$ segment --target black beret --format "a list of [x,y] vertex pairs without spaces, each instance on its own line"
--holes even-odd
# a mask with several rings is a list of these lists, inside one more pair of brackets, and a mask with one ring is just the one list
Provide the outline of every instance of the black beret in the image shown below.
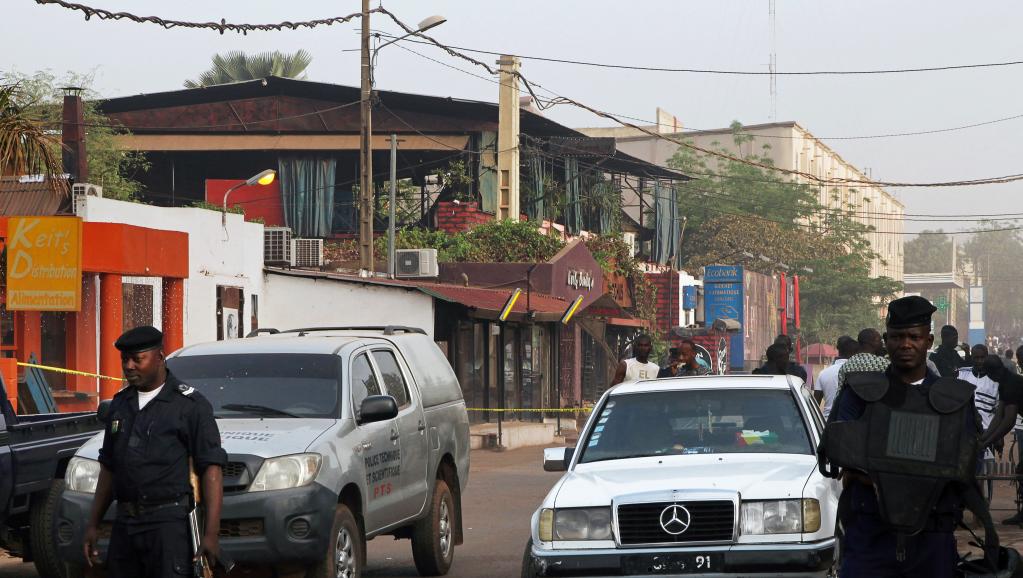
[[163,340],[163,334],[156,328],[149,326],[141,326],[129,330],[123,333],[116,341],[114,345],[119,350],[124,353],[136,353],[150,350],[162,346]]
[[886,320],[886,326],[892,328],[905,328],[931,324],[931,316],[938,309],[931,302],[921,296],[908,296],[892,301],[888,306],[888,312]]

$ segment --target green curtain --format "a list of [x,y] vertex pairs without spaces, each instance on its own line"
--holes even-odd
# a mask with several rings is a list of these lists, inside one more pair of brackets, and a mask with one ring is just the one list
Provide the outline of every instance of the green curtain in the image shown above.
[[673,187],[665,186],[659,181],[654,184],[655,205],[655,225],[652,256],[655,261],[662,265],[667,265],[670,259],[678,257],[678,253],[680,230],[679,215],[676,191]]
[[482,131],[479,137],[479,150],[481,151],[477,174],[483,212],[496,213],[498,208],[499,188],[497,166],[497,132],[491,131]]
[[532,153],[527,156],[527,168],[525,186],[521,188],[522,204],[524,211],[531,220],[542,220],[547,218],[545,202],[546,191],[545,182],[547,175],[547,167],[541,154]]
[[564,162],[565,170],[565,185],[566,195],[565,212],[565,223],[566,229],[569,234],[576,234],[583,230],[583,224],[582,205],[580,195],[580,183],[581,175],[578,166],[578,160],[574,158],[566,158]]
[[331,235],[334,212],[334,202],[336,167],[336,159],[328,157],[300,155],[298,156],[281,156],[278,160],[278,170],[285,220],[295,237],[322,238]]

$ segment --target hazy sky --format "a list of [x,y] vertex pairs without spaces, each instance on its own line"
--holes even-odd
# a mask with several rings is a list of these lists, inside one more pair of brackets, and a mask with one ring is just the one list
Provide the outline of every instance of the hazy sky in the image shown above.
[[[600,0],[416,0],[391,0],[384,5],[411,24],[437,12],[449,20],[431,34],[453,45],[523,54],[636,65],[765,71],[771,47],[767,0],[644,1]],[[357,22],[313,30],[221,35],[213,31],[165,30],[154,25],[84,19],[80,13],[28,0],[2,0],[4,13],[0,20],[0,71],[94,71],[98,93],[108,97],[173,90],[208,67],[211,54],[234,49],[249,51],[307,49],[315,58],[307,74],[310,80],[358,85],[358,54],[341,50],[358,47]],[[1007,2],[777,0],[777,62],[779,71],[905,68],[1023,60],[1023,2]],[[940,129],[1023,114],[1023,65],[985,69],[893,75],[778,77],[777,120],[796,120],[819,137],[868,135]],[[526,61],[522,72],[535,83],[605,110],[651,120],[658,105],[676,114],[687,128],[719,128],[735,120],[748,124],[771,121],[768,78],[625,71]],[[847,160],[886,181],[923,182],[958,180],[1023,173],[1019,141],[1022,119],[940,134],[881,139],[826,141]],[[359,10],[359,0],[282,2],[238,0],[160,2],[155,0],[77,0],[96,7],[175,19],[258,23],[344,15]],[[420,58],[392,45],[379,54],[377,88],[496,101],[498,86]],[[907,205],[907,212],[932,214],[1023,213],[1023,183],[951,189],[888,189]],[[546,114],[569,126],[597,126],[609,124],[577,108],[557,107]],[[941,227],[958,231],[974,224],[906,222],[907,231]],[[430,47],[412,46],[416,50],[464,69],[473,68]],[[374,16],[374,27],[390,33],[398,30],[384,16]]]

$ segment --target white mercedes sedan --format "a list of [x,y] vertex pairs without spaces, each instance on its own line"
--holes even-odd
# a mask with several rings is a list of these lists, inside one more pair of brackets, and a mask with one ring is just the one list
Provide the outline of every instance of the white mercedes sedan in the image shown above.
[[575,448],[545,449],[544,469],[565,472],[532,517],[530,538],[524,555],[522,576],[644,576],[653,575],[773,577],[828,576],[834,572],[838,557],[835,529],[840,483],[822,476],[817,467],[816,448],[824,425],[818,406],[795,377],[746,375],[691,377],[642,381],[613,387],[600,399]]

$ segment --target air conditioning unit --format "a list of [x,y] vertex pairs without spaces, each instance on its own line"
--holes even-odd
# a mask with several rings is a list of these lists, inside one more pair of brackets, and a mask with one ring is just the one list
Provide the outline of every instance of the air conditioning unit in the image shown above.
[[86,198],[91,196],[103,198],[103,190],[101,186],[85,183],[77,183],[72,185],[72,205],[75,215],[84,216],[86,205]]
[[294,246],[291,229],[287,227],[264,227],[264,265],[294,266]]
[[299,267],[322,267],[324,260],[323,243],[323,239],[313,239],[306,238],[302,239],[293,239],[293,258],[294,266]]
[[638,252],[638,246],[637,237],[636,233],[632,232],[624,232],[622,236],[624,242],[630,249],[630,256],[634,257]]
[[439,273],[436,249],[412,249],[410,250],[395,250],[395,257],[396,263],[395,272],[395,276],[401,278],[439,277]]

